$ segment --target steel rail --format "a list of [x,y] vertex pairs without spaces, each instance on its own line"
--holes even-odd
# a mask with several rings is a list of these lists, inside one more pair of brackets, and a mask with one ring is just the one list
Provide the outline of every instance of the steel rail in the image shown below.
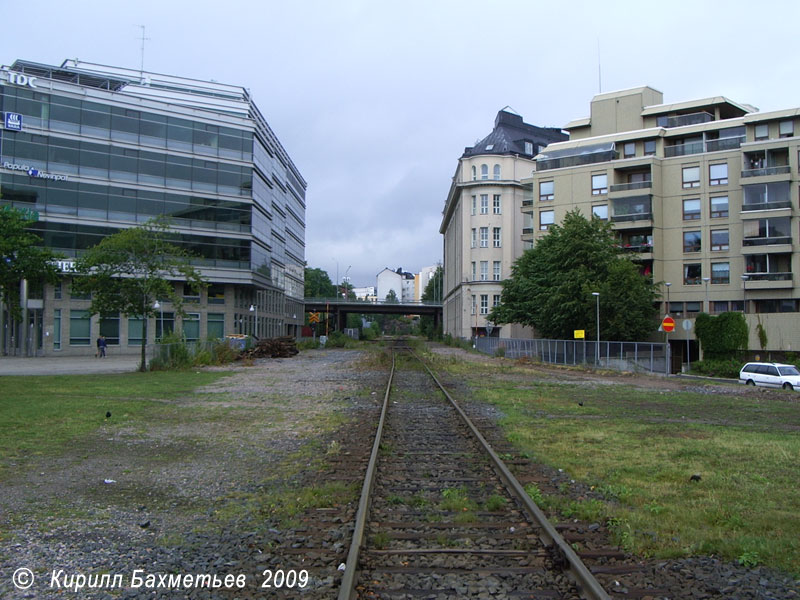
[[337,600],[351,600],[355,598],[356,579],[359,557],[364,535],[371,499],[372,489],[376,473],[376,468],[383,430],[389,403],[389,398],[395,371],[395,356],[393,351],[392,356],[392,365],[374,441],[363,484],[359,504],[356,515],[353,535],[345,564],[345,568]]
[[509,470],[484,437],[458,404],[447,391],[433,372],[423,360],[410,350],[411,354],[421,363],[484,449],[489,455],[499,476],[503,479],[507,487],[518,499],[540,527],[540,537],[546,546],[552,547],[566,562],[568,566],[567,572],[583,597],[587,600],[609,600],[611,598],[570,546],[556,530],[541,510],[533,501],[516,478]]

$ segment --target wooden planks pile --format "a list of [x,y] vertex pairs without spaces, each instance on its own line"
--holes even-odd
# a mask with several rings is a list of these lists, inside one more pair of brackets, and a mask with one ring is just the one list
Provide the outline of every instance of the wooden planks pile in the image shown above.
[[285,337],[262,339],[257,342],[256,345],[243,351],[240,356],[241,359],[268,358],[288,358],[295,355],[299,352],[297,348],[295,338],[288,336]]

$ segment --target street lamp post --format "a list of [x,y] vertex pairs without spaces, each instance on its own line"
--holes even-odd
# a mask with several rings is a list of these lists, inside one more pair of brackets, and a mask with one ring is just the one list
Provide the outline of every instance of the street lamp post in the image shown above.
[[746,314],[746,283],[750,276],[746,274],[742,274],[741,278],[743,282],[743,314]]
[[600,350],[600,329],[599,306],[599,302],[600,292],[592,292],[592,294],[596,300],[596,362],[596,366],[599,366]]
[[[665,370],[667,375],[671,374],[670,373],[670,349],[668,335],[668,333],[665,329],[665,363],[666,361]],[[668,316],[670,311],[669,293],[671,282],[664,282],[667,292],[667,301],[665,315]]]
[[705,289],[705,304],[706,304],[705,308],[707,313],[710,314],[709,293],[708,285],[709,287],[710,277],[703,277],[702,280],[704,281]]
[[251,304],[249,308],[249,311],[254,313],[254,336],[257,340],[258,338],[258,317],[257,306],[252,304]]
[[164,331],[163,324],[164,326],[163,315],[163,306],[157,299],[154,303],[153,308],[157,310],[160,309],[160,338],[163,342]]

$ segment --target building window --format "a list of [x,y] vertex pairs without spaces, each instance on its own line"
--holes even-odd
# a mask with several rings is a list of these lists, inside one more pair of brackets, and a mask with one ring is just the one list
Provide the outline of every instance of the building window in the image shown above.
[[501,195],[497,194],[496,194],[494,195],[493,196],[493,213],[496,214],[501,214]]
[[656,155],[656,140],[646,140],[644,143],[644,155],[647,156]]
[[789,120],[779,122],[779,137],[784,138],[789,137],[793,137],[794,131],[793,121]]
[[183,283],[183,300],[188,303],[200,303],[200,290],[193,288],[189,283]]
[[607,185],[607,174],[597,174],[592,176],[592,195],[597,195],[606,194],[608,190]]
[[754,140],[764,140],[769,138],[769,128],[768,124],[757,124],[754,129]]
[[470,280],[473,281],[477,280],[476,279],[476,262],[472,260],[471,265],[471,276]]
[[493,295],[493,307],[496,307],[500,305],[501,299],[501,295],[497,294],[498,295]]
[[500,281],[501,279],[501,261],[493,261],[493,280],[496,281]]
[[488,281],[488,261],[480,261],[480,280],[483,281]]
[[711,230],[711,251],[723,251],[729,249],[729,230],[725,229],[723,230]]
[[88,310],[80,310],[70,309],[70,328],[69,337],[71,346],[89,346],[91,341],[90,326],[90,316]]
[[220,339],[224,338],[224,313],[207,313],[207,334],[208,338],[216,339]]
[[685,307],[685,313],[688,315],[700,313],[702,308],[700,301],[687,301]]
[[592,206],[592,215],[602,220],[608,220],[608,205],[604,204],[605,205],[598,205]]
[[525,154],[529,155],[533,155],[534,153],[534,147],[532,142],[526,141],[524,143],[524,150]]
[[471,216],[475,216],[477,212],[477,197],[476,195],[472,195],[471,200],[472,198],[471,211]]
[[502,247],[501,232],[501,227],[493,227],[493,247],[498,248]]
[[623,157],[626,158],[635,157],[635,142],[629,142],[624,144],[623,149]]
[[54,285],[54,299],[58,300],[63,298],[62,297],[62,280],[59,278]]
[[208,287],[207,296],[207,300],[208,304],[225,304],[225,286],[217,284],[212,284]]
[[162,340],[164,336],[166,336],[174,332],[175,312],[159,312],[155,321],[155,340]]
[[550,225],[554,224],[554,210],[549,210],[547,211],[540,211],[540,221],[539,230],[547,230]]
[[471,232],[471,248],[475,248],[477,244],[477,229],[472,227]]
[[687,253],[701,252],[701,231],[688,231],[683,233],[683,251]]
[[480,297],[480,315],[487,315],[489,311],[488,308],[488,294],[482,294]]
[[[141,318],[132,318],[128,317],[128,345],[141,345],[143,333],[143,323]],[[156,318],[156,323],[158,323],[158,318]]]
[[200,317],[199,313],[186,313],[182,320],[183,336],[187,342],[194,342],[198,340],[200,336]]
[[719,164],[713,164],[709,166],[709,185],[713,186],[720,185],[728,185],[728,167],[727,163],[721,163]]
[[696,166],[694,167],[684,167],[682,170],[682,176],[683,188],[695,188],[700,186],[700,168]]
[[[711,310],[713,314],[720,314],[728,311],[728,301],[711,301]],[[712,281],[713,283],[713,278]]]
[[488,227],[480,227],[480,248],[488,248]]
[[482,194],[480,197],[480,215],[484,215],[488,214],[488,194]]
[[115,314],[101,316],[99,324],[99,331],[100,335],[105,337],[107,345],[119,345],[119,313],[113,313]]
[[730,284],[730,273],[729,262],[720,262],[718,263],[711,263],[711,284]]
[[700,285],[702,282],[702,271],[700,263],[684,264],[684,279],[683,281],[684,285]]
[[54,309],[53,336],[53,350],[61,350],[61,309]]
[[471,168],[472,176],[472,180],[475,181],[477,180],[477,171],[475,166],[472,166]]
[[539,201],[552,201],[554,198],[554,181],[545,181],[539,183],[540,193]]
[[488,180],[488,165],[482,163],[481,168],[481,180]]
[[729,202],[727,196],[721,196],[719,197],[712,197],[710,200],[710,214],[711,218],[727,218],[729,215]]
[[500,180],[501,178],[501,167],[498,163],[493,166],[493,179],[496,180]]
[[471,299],[471,314],[476,314],[476,296],[472,294]]
[[683,199],[683,220],[695,220],[700,219],[701,212],[700,199],[699,198],[695,199]]

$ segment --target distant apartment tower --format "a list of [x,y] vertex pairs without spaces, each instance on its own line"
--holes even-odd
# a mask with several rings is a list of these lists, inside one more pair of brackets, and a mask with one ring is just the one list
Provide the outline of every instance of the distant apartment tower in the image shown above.
[[[445,204],[440,230],[444,237],[444,285],[443,306],[444,332],[457,337],[467,338],[486,334],[486,320],[491,307],[499,303],[502,288],[500,283],[509,275],[512,263],[523,251],[523,222],[521,210],[523,202],[523,187],[520,182],[522,178],[530,177],[534,168],[534,158],[543,146],[568,139],[560,128],[543,128],[524,123],[521,116],[506,108],[498,112],[492,132],[473,146],[466,148],[459,160]],[[507,325],[493,328],[492,336],[507,336],[523,331],[519,325]]]
[[415,292],[414,297],[416,301],[420,301],[429,283],[434,277],[437,270],[441,265],[435,265],[433,266],[423,267],[415,277]]
[[800,348],[800,320],[797,315],[800,299],[800,219],[798,187],[800,107],[760,114],[755,108],[720,96],[664,105],[662,93],[648,86],[594,96],[590,116],[565,125],[571,140],[549,145],[536,157],[536,172],[523,182],[532,200],[522,208],[526,220],[522,241],[529,245],[548,233],[547,229],[573,208],[612,222],[621,246],[662,289],[661,312],[678,318],[680,325],[670,337],[677,341],[675,351],[682,352],[689,337],[695,355],[693,319],[701,310],[713,314],[745,310],[750,328],[750,349],[760,348],[756,325],[761,324],[767,334],[767,349],[788,350]]
[[382,271],[377,274],[377,297],[378,301],[383,301],[393,291],[398,302],[409,302],[414,300],[414,282],[415,278],[413,274],[406,272],[401,268],[394,270],[385,267]]

